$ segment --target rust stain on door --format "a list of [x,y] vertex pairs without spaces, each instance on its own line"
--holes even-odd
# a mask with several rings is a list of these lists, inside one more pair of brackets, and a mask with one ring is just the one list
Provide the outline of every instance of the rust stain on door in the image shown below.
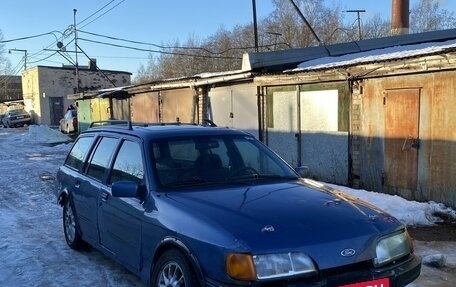
[[385,190],[391,193],[402,193],[406,192],[413,197],[417,187],[418,162],[419,138],[419,118],[420,96],[420,89],[399,89],[385,91],[384,96],[385,133],[384,148],[385,152],[384,173],[384,184]]

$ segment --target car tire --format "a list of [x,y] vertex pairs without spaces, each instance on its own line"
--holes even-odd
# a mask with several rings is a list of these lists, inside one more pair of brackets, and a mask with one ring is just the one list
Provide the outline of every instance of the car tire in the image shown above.
[[67,199],[63,207],[63,226],[66,243],[73,249],[77,250],[81,249],[84,245],[84,241],[82,239],[81,234],[74,210],[74,207],[70,199]]
[[155,287],[168,286],[186,287],[201,286],[198,281],[192,266],[191,265],[188,260],[182,252],[176,249],[172,249],[163,253],[159,258],[152,273],[151,280],[151,286]]

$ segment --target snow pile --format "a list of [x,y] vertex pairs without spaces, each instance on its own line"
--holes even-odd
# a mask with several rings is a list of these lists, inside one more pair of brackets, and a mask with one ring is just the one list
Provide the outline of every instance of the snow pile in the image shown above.
[[30,125],[28,128],[28,134],[24,134],[24,139],[28,142],[32,143],[45,144],[50,144],[67,143],[73,140],[66,135],[57,130],[52,129],[45,125]]
[[353,189],[341,186],[329,185],[341,191],[378,207],[384,211],[394,216],[404,224],[408,226],[429,226],[443,222],[443,219],[437,215],[445,215],[446,217],[456,219],[456,211],[453,209],[448,207],[443,204],[431,201],[429,202],[423,202],[409,201],[399,196],[380,193],[362,190]]
[[438,268],[445,267],[447,263],[447,259],[446,256],[440,253],[437,253],[428,255],[422,257],[422,263],[429,266]]

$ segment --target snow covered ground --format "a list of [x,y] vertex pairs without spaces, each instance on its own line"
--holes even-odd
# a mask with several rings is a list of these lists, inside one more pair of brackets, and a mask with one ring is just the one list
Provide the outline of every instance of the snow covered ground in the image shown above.
[[[0,286],[143,286],[137,278],[124,268],[93,249],[80,252],[73,251],[66,245],[62,230],[62,210],[56,203],[52,179],[71,146],[70,139],[66,136],[45,126],[30,126],[29,128],[11,129],[0,129]],[[396,217],[409,226],[432,225],[440,221],[439,217],[434,216],[435,212],[446,214],[450,217],[456,217],[456,211],[441,204],[432,202],[422,203],[404,200],[404,198],[332,185],[344,192],[378,206]],[[437,268],[424,265],[420,278],[408,286],[454,286],[456,281],[456,242],[415,242],[416,252],[422,256],[424,261],[433,263],[439,261],[445,266]]]

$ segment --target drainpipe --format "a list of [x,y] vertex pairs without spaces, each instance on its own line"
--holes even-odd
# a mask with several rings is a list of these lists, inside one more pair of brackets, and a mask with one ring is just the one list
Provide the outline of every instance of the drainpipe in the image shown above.
[[260,141],[264,143],[264,137],[263,132],[264,128],[263,121],[263,90],[261,86],[257,86],[256,94],[257,98],[257,102],[258,120],[258,137]]
[[302,143],[301,138],[302,140],[301,125],[301,116],[302,118],[301,109],[301,89],[300,85],[296,85],[297,106],[297,130],[295,136],[295,137],[297,141],[297,167],[301,167],[302,163]]

